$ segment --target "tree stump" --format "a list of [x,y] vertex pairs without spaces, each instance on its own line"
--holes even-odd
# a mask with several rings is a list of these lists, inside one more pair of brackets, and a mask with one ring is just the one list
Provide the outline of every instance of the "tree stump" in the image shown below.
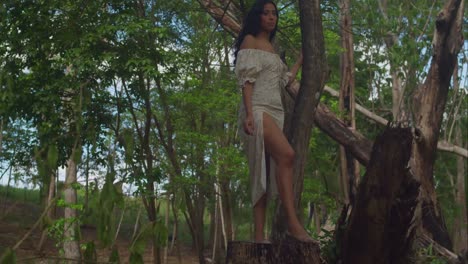
[[227,251],[226,264],[321,264],[323,263],[320,257],[320,249],[318,243],[309,243],[301,242],[297,240],[289,238],[286,238],[282,240],[271,244],[250,242],[246,241],[233,241],[229,242]]
[[341,247],[341,257],[342,263],[351,264],[376,264],[399,263],[409,263],[413,256],[412,247],[416,225],[415,216],[418,203],[419,189],[419,183],[413,179],[410,168],[408,166],[411,155],[413,136],[411,128],[389,127],[375,139],[370,162],[367,167],[366,172],[359,186],[357,197],[347,223],[342,220],[337,230],[343,230],[343,234],[339,234],[339,243]]

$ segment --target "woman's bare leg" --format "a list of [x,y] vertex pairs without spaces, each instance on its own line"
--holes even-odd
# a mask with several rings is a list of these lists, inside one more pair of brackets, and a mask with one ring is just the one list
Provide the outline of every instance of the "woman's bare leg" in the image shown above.
[[310,237],[300,223],[296,215],[296,211],[294,206],[293,179],[294,151],[281,130],[269,115],[264,113],[263,116],[263,127],[265,148],[275,161],[276,165],[276,176],[278,189],[281,201],[285,209],[288,221],[288,230],[293,236],[301,240],[309,240]]

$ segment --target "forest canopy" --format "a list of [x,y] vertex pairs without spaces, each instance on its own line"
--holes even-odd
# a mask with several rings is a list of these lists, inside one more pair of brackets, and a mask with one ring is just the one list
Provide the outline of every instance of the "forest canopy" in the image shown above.
[[[79,259],[95,246],[79,240],[80,226],[88,225],[97,228],[93,242],[112,251],[120,236],[129,243],[128,258],[134,263],[143,263],[146,246],[152,247],[152,261],[162,260],[164,246],[174,255],[181,254],[174,242],[194,249],[197,261],[204,264],[208,258],[219,264],[224,260],[228,240],[250,240],[252,232],[252,216],[247,163],[238,135],[238,108],[242,98],[233,71],[235,37],[245,15],[254,0],[88,1],[3,1],[0,5],[0,163],[2,204],[12,203],[8,188],[19,186],[40,191],[34,203],[47,213],[37,216],[44,239],[54,240],[56,256]],[[413,98],[428,76],[434,51],[436,20],[446,1],[413,0],[409,1],[363,0],[350,1],[349,15],[352,20],[346,28],[342,23],[343,1],[324,1],[320,5],[328,76],[320,101],[334,115],[371,143],[385,128],[388,121],[417,123],[416,108]],[[437,199],[455,254],[467,249],[466,225],[468,109],[468,41],[462,40],[449,86],[438,138],[438,148],[433,170],[433,183]],[[365,174],[365,166],[355,161],[355,186],[343,182],[340,144],[321,127],[316,125],[311,130],[304,170],[303,189],[299,207],[305,227],[321,242],[322,254],[331,261],[337,253],[332,234],[344,205],[352,201],[358,179]],[[274,44],[277,52],[289,66],[293,64],[302,46],[299,1],[278,0],[279,28]],[[343,84],[343,31],[351,35],[352,64],[353,101],[339,102]],[[0,247],[4,258],[15,255],[15,243]],[[445,263],[429,249],[422,253],[432,263]],[[465,16],[460,27],[465,40],[468,35]],[[48,209],[59,206],[64,212],[53,213]],[[269,220],[274,218],[274,206],[268,210]],[[113,255],[104,257],[107,262]]]

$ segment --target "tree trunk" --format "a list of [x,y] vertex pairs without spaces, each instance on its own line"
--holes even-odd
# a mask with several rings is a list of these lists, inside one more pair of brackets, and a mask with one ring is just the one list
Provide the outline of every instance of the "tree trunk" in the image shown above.
[[[50,204],[53,200],[55,196],[55,176],[56,172],[55,171],[50,174],[50,180],[48,192],[48,196],[46,204],[44,208],[50,208],[51,206]],[[49,230],[45,229],[42,232],[37,248],[37,251],[40,252],[42,251],[44,242],[47,237],[48,231]],[[50,209],[48,209],[46,217],[49,219],[45,222],[52,221],[54,218],[54,210]]]
[[2,150],[3,136],[3,129],[4,125],[3,122],[4,124],[3,118],[0,118],[0,155],[2,154]]
[[89,199],[89,174],[90,168],[89,164],[90,160],[90,144],[88,144],[87,151],[86,169],[85,174],[85,192],[84,211],[87,212],[88,212]]
[[[313,116],[326,80],[328,73],[328,67],[326,63],[320,4],[319,0],[308,1],[302,0],[299,3],[300,16],[302,35],[302,45],[304,61],[302,68],[302,74],[301,87],[298,94],[291,117],[286,116],[285,121],[285,133],[291,145],[295,152],[294,169],[294,181],[295,204],[296,208],[300,208],[301,196],[303,188],[304,170],[308,154],[309,142],[313,120]],[[273,222],[273,228],[272,235],[273,239],[281,237],[286,230],[286,219],[284,210],[280,204],[277,209]],[[301,219],[301,210],[296,210],[300,217]],[[290,112],[287,108],[285,112]]]
[[[166,204],[165,221],[165,225],[169,230],[169,218],[170,202],[170,198],[168,194],[166,197]],[[163,263],[166,264],[167,264],[168,254],[168,244],[166,241],[166,245],[163,249],[164,253],[163,258]]]
[[5,189],[4,204],[4,208],[3,212],[5,210],[8,203],[7,201],[9,194],[9,190],[12,177],[12,173],[13,167],[12,162],[10,162],[9,170],[9,174],[6,188]]
[[296,240],[289,239],[285,239],[276,244],[269,244],[248,242],[230,241],[228,247],[226,264],[243,264],[247,263],[252,264],[321,264],[323,263],[320,256],[320,249],[317,243],[303,243]]
[[223,180],[222,178],[220,181],[220,187],[222,198],[223,211],[226,240],[230,241],[234,239],[234,227],[233,223],[232,206],[231,196],[229,184],[228,179]]
[[[355,105],[354,92],[355,88],[354,81],[354,55],[352,29],[351,25],[350,0],[340,0],[340,22],[341,46],[344,51],[340,55],[340,86],[339,107],[341,112],[344,113],[343,120],[347,127],[356,130],[355,115]],[[359,175],[359,166],[349,150],[340,145],[341,182],[344,198],[346,204],[353,203],[354,197],[356,194],[356,187]]]
[[223,229],[224,229],[222,214],[222,209],[223,211],[222,205],[221,196],[219,192],[220,190],[218,184],[215,184],[215,198],[216,196],[215,202],[214,227],[213,240],[213,244],[212,259],[213,263],[224,263],[225,250],[225,240],[224,233]]
[[75,154],[76,155],[77,146],[75,146],[67,162],[66,177],[65,181],[64,198],[65,202],[67,205],[64,210],[64,216],[65,220],[64,229],[64,240],[63,244],[64,256],[66,258],[75,261],[69,261],[69,263],[74,263],[79,262],[81,257],[78,236],[79,238],[78,231],[79,233],[78,227],[77,214],[76,209],[71,207],[77,203],[77,194],[76,190],[73,185],[77,183],[77,165],[75,159],[76,159]]
[[176,242],[176,240],[178,236],[178,214],[175,205],[174,198],[172,198],[171,202],[172,206],[172,210],[174,219],[174,226],[173,235],[171,243],[171,252],[175,243],[176,243],[176,253],[178,258],[178,262],[181,263],[182,263],[182,259],[181,255],[180,244],[179,242]]
[[[393,120],[397,121],[401,121],[407,118],[404,111],[403,101],[403,96],[404,90],[402,84],[402,79],[399,75],[400,70],[398,66],[390,61],[390,69],[392,80],[392,108]],[[398,43],[398,35],[394,32],[388,32],[386,36],[384,37],[384,41],[388,50]],[[388,20],[387,9],[387,0],[379,0],[379,8],[381,13],[385,20]]]
[[315,209],[314,210],[314,222],[316,230],[316,234],[320,234],[321,230],[321,226],[319,210],[319,206],[316,204],[313,205]]
[[[418,189],[419,185],[407,169],[407,165],[410,158],[413,137],[410,128],[387,128],[375,141],[370,161],[362,181],[359,186],[359,190],[355,204],[349,217],[349,221],[341,241],[342,263],[353,264],[407,263],[414,234],[413,217],[417,205]],[[344,227],[339,225],[338,230]]]
[[433,54],[430,68],[426,80],[415,92],[413,99],[414,117],[416,129],[416,140],[413,146],[413,153],[410,165],[415,177],[421,184],[422,227],[430,233],[432,238],[441,245],[452,250],[452,246],[436,196],[433,177],[433,169],[436,156],[437,144],[449,87],[455,65],[457,62],[457,56],[462,44],[461,28],[464,8],[464,0],[451,0],[446,3],[443,10],[439,14],[436,21],[436,31],[434,35],[433,46]]
[[[465,179],[466,173],[466,166],[465,159],[461,157],[457,157],[457,169],[456,192],[455,202],[459,213],[456,217],[454,221],[454,229],[453,227],[454,234],[453,238],[454,246],[454,252],[459,253],[464,251],[468,252],[468,229],[467,231],[468,221],[466,195],[465,191],[466,185]],[[457,125],[456,130],[455,140],[455,144],[459,145],[463,145],[462,134],[461,129],[459,125]]]

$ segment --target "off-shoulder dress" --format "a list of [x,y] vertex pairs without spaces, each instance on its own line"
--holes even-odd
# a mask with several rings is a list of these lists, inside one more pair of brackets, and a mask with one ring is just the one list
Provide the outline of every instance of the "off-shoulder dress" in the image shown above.
[[243,49],[238,51],[235,69],[235,73],[241,90],[247,81],[253,83],[252,102],[252,110],[254,122],[254,135],[247,135],[243,129],[243,122],[245,118],[245,109],[242,99],[239,108],[239,132],[248,158],[251,187],[251,196],[253,205],[266,193],[269,200],[278,194],[275,175],[275,163],[271,156],[269,156],[270,171],[267,176],[267,168],[266,155],[264,145],[263,120],[263,113],[268,114],[274,121],[279,128],[283,130],[284,112],[281,97],[281,89],[285,87],[291,74],[286,66],[278,55],[274,53],[258,49]]

